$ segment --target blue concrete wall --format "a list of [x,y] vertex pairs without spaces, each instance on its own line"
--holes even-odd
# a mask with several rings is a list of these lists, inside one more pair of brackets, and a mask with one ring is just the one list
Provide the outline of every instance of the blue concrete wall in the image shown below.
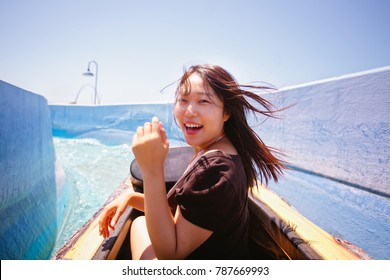
[[169,137],[174,139],[179,138],[181,134],[173,120],[172,115],[172,104],[131,104],[127,105],[88,106],[76,105],[50,105],[49,107],[51,114],[53,133],[54,136],[65,137],[75,137],[82,138],[89,137],[94,138],[98,137],[104,144],[121,144],[126,143],[131,145],[132,138],[132,134],[138,126],[142,125],[146,122],[151,120],[153,116],[157,116],[163,123]]
[[278,148],[288,155],[287,159],[295,168],[325,176],[390,198],[390,71],[389,67],[369,71],[283,90],[265,97],[279,107],[294,106],[280,113],[282,120],[269,119],[257,128],[257,132],[268,145]]
[[56,192],[54,162],[54,153],[50,117],[47,101],[42,97],[4,82],[0,80],[0,259],[44,259],[48,258],[55,242],[57,226],[56,219]]

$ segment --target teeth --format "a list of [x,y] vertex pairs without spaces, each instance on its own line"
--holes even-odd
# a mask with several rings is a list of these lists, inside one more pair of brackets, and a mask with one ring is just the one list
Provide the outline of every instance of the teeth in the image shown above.
[[200,128],[201,126],[202,125],[192,124],[186,124],[186,127],[195,128]]

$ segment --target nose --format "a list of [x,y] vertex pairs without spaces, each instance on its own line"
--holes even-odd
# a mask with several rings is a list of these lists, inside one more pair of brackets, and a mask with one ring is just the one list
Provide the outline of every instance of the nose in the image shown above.
[[185,116],[187,117],[191,117],[196,116],[196,107],[191,103],[187,105],[185,109]]

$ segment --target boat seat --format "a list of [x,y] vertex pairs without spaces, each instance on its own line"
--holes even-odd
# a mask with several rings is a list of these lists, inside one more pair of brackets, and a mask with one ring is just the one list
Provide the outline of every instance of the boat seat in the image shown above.
[[[182,147],[174,147],[169,149],[167,157],[164,163],[164,172],[166,184],[167,192],[171,189],[178,179],[184,172],[194,155],[194,149],[190,146],[186,146]],[[143,186],[142,172],[135,158],[130,165],[130,171],[131,181],[134,187],[139,188],[137,189],[142,190]]]

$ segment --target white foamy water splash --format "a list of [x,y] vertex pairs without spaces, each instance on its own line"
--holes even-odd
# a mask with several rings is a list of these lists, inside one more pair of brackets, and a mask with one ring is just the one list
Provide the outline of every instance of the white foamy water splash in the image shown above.
[[65,206],[66,212],[63,224],[58,235],[57,241],[52,255],[54,255],[66,242],[104,203],[110,195],[119,185],[129,172],[129,165],[134,157],[130,146],[126,144],[111,146],[105,145],[95,139],[86,138],[82,139],[62,138],[53,138],[57,160],[61,166],[65,174],[65,187],[70,193],[70,198]]

